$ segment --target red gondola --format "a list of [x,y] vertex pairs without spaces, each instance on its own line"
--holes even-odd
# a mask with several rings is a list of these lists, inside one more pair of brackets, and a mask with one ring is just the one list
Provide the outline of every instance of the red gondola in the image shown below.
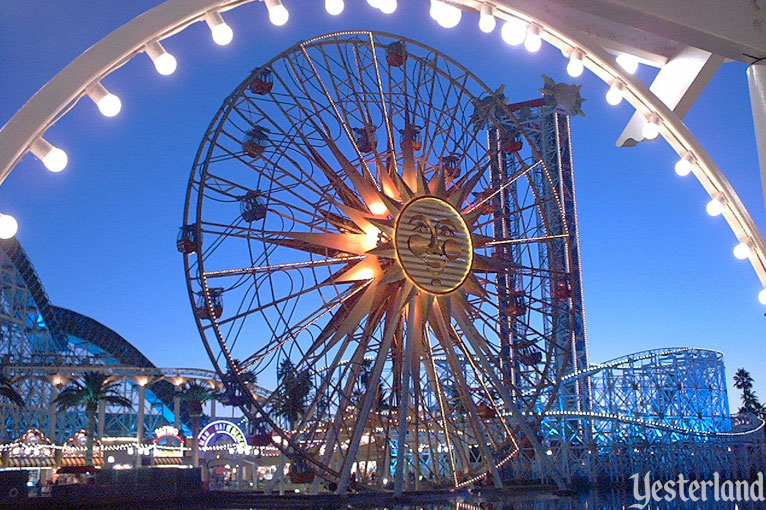
[[408,125],[403,129],[398,131],[401,133],[400,146],[403,150],[408,139],[410,142],[413,153],[418,152],[422,149],[422,143],[421,128],[418,126],[414,126]]
[[268,94],[272,90],[274,83],[272,74],[270,70],[264,69],[257,74],[249,86],[250,90],[255,94],[260,95]]
[[514,134],[507,132],[501,136],[501,149],[506,152],[511,153],[520,151],[523,147],[523,142],[520,133]]
[[196,225],[184,225],[180,227],[177,239],[177,249],[180,253],[189,254],[196,252],[199,248],[199,243],[197,237],[197,232]]
[[570,282],[566,279],[559,279],[556,283],[554,294],[556,298],[564,300],[571,296],[571,289]]
[[370,127],[368,128],[351,128],[355,135],[355,142],[360,152],[365,153],[370,153],[376,150],[377,141],[375,137],[374,128]]
[[484,420],[493,418],[497,415],[494,409],[493,409],[485,403],[482,403],[477,406],[477,413],[481,419],[485,419]]
[[516,317],[521,316],[526,314],[527,310],[527,306],[524,297],[523,293],[518,292],[514,294],[510,299],[509,297],[510,304],[504,308],[505,315]]
[[293,484],[306,484],[314,482],[315,475],[314,471],[308,463],[304,461],[299,461],[297,462],[291,463],[288,474],[288,477]]
[[245,196],[239,198],[240,204],[241,215],[244,220],[249,223],[265,218],[267,211],[266,201],[260,191],[254,191],[250,190]]
[[403,45],[399,40],[389,45],[386,50],[386,60],[389,66],[394,67],[401,67],[405,64],[406,56]]
[[441,167],[446,177],[452,179],[456,179],[460,176],[459,157],[455,153],[450,153],[450,154],[441,158]]
[[[214,319],[220,318],[223,312],[223,298],[222,294],[224,289],[220,288],[211,288],[209,291]],[[195,310],[195,315],[201,319],[211,319],[208,307],[207,306],[204,294],[200,294],[199,293]]]
[[254,158],[259,157],[265,150],[269,141],[267,129],[256,126],[247,132],[245,140],[242,143],[242,149],[245,154]]

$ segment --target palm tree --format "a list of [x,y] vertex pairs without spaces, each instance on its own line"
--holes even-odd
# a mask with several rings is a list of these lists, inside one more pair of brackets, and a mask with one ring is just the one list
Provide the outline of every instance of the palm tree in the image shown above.
[[743,405],[738,412],[759,415],[763,406],[760,403],[758,398],[752,388],[754,381],[750,374],[743,367],[737,370],[734,376],[734,386],[742,391],[741,397]]
[[218,398],[218,392],[207,386],[195,381],[188,384],[181,392],[180,398],[188,403],[188,412],[192,422],[192,431],[193,435],[192,444],[192,459],[194,468],[199,466],[199,455],[197,437],[199,433],[201,418],[203,414],[203,404]]
[[25,406],[23,399],[13,386],[12,381],[4,375],[0,373],[0,396],[11,402],[17,406],[21,408]]
[[296,368],[289,358],[286,358],[280,365],[277,370],[277,377],[281,391],[276,400],[274,411],[278,416],[284,417],[287,421],[291,430],[295,427],[296,422],[306,412],[307,400],[313,385],[308,371],[304,371],[300,373],[296,373]]
[[744,390],[753,388],[752,387],[753,380],[748,371],[743,368],[737,370],[734,376],[734,386],[739,389]]
[[133,402],[119,394],[117,387],[120,383],[106,374],[95,372],[85,372],[79,380],[72,380],[59,394],[52,402],[57,405],[59,413],[71,408],[85,407],[88,421],[86,452],[86,466],[93,466],[93,439],[95,424],[95,416],[100,402],[104,402],[125,407],[131,407]]

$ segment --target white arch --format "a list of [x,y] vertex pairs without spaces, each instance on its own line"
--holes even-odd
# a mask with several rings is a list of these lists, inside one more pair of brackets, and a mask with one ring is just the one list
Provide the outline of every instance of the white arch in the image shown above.
[[[0,185],[36,140],[83,96],[87,88],[127,62],[137,54],[143,51],[148,43],[168,37],[203,19],[206,13],[212,10],[225,11],[256,0],[169,0],[146,12],[119,28],[87,50],[56,75],[21,108],[0,131]],[[693,173],[710,196],[721,196],[725,205],[723,214],[738,240],[748,242],[751,246],[749,259],[757,274],[762,285],[766,288],[766,243],[762,234],[726,177],[687,127],[643,82],[621,70],[611,55],[604,50],[574,37],[544,13],[529,14],[512,8],[499,0],[482,1],[474,0],[447,0],[465,10],[477,12],[484,3],[493,5],[496,17],[502,21],[515,18],[540,25],[542,38],[557,48],[567,51],[576,48],[582,51],[584,66],[609,85],[618,79],[624,86],[624,98],[641,113],[657,115],[661,121],[660,133],[679,155],[690,154],[694,159]]]

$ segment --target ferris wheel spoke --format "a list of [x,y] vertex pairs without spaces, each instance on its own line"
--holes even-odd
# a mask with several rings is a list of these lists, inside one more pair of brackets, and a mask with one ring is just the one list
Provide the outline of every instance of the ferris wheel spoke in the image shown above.
[[351,261],[359,261],[365,258],[362,256],[347,257],[329,258],[321,260],[279,264],[260,266],[253,266],[245,268],[222,270],[205,271],[202,275],[206,278],[228,277],[254,274],[261,273],[269,273],[280,270],[298,270],[307,268],[336,265],[337,264],[347,264]]
[[[363,430],[367,424],[368,416],[375,396],[374,392],[368,392],[365,396],[351,436],[341,470],[341,476],[338,486],[338,492],[342,494],[346,491],[350,476],[351,468],[355,458]],[[409,295],[405,295],[405,291],[400,291],[397,296],[390,301],[397,320],[391,320],[387,323],[382,342],[377,354],[370,378],[370,386],[377,387],[383,368],[388,356],[394,336],[399,324],[402,310]]]

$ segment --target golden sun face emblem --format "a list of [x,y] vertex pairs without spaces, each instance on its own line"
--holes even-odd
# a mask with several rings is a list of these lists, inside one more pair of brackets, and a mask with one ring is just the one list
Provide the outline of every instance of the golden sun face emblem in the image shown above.
[[472,246],[470,233],[460,213],[446,201],[432,196],[422,196],[414,199],[404,206],[397,218],[394,233],[396,255],[402,268],[409,279],[420,288],[433,294],[445,294],[454,291],[464,282],[469,273],[472,261]]

